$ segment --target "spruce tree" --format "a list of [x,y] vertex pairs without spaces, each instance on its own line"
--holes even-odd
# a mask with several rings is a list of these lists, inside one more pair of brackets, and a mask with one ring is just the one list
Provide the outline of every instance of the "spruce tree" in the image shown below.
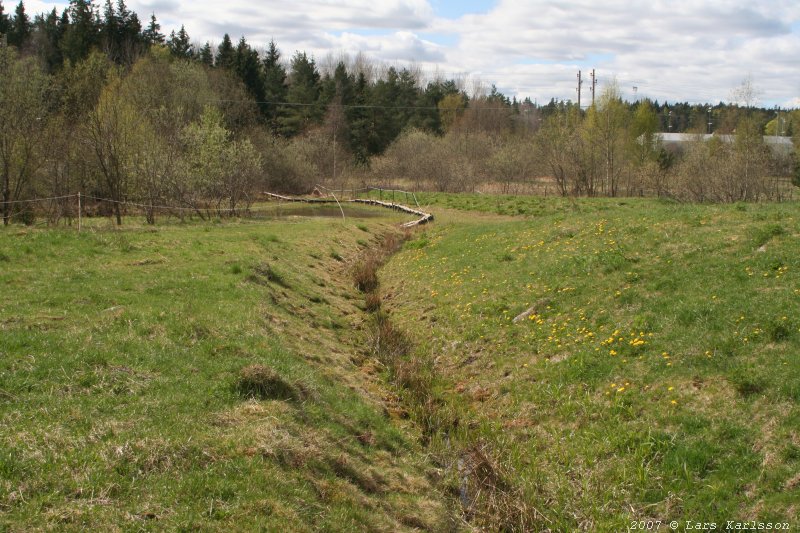
[[101,29],[103,47],[105,52],[112,61],[117,61],[117,56],[119,45],[119,29],[120,21],[119,21],[113,4],[111,0],[106,0],[103,10],[103,21]]
[[75,63],[85,58],[94,46],[98,46],[100,33],[91,0],[70,0],[69,13],[69,22],[62,43],[62,51],[65,58]]
[[230,36],[226,32],[221,43],[218,47],[218,51],[215,60],[215,66],[222,68],[229,69],[234,66],[235,52]]
[[373,90],[373,99],[370,103],[379,107],[375,113],[375,137],[373,146],[371,147],[372,153],[382,153],[407,125],[412,114],[417,96],[416,82],[411,74],[407,69],[403,69],[399,72],[392,66],[387,72],[385,79],[377,81]]
[[374,110],[364,107],[369,100],[369,85],[363,72],[361,72],[356,79],[353,88],[352,106],[346,109],[346,115],[348,123],[349,143],[355,163],[362,165],[367,164],[370,156],[373,152],[371,148],[375,145],[373,132]]
[[271,40],[266,55],[263,60],[264,78],[264,98],[265,102],[261,105],[262,112],[265,116],[268,124],[274,133],[279,132],[279,119],[282,115],[285,108],[279,104],[286,101],[288,88],[286,84],[287,74],[285,69],[280,61],[281,55],[274,40]]
[[426,90],[420,93],[417,99],[417,109],[411,119],[409,126],[429,131],[433,133],[440,134],[444,133],[441,117],[438,107],[439,104],[447,95],[459,93],[454,84],[451,80],[446,82],[436,81],[428,83]]
[[320,103],[320,75],[316,67],[315,61],[307,56],[306,52],[297,52],[293,58],[291,64],[290,86],[287,93],[288,102],[295,105],[289,106],[280,120],[281,133],[288,136],[294,135],[315,124],[319,124],[323,117],[324,111]]
[[124,0],[117,0],[116,14],[118,23],[118,30],[116,38],[116,44],[120,61],[130,65],[138,55],[143,43],[141,36],[142,26],[137,14],[127,8]]
[[147,27],[142,33],[142,37],[145,42],[150,45],[164,44],[165,40],[165,36],[161,32],[161,27],[156,18],[155,14],[152,12],[150,22]]
[[70,20],[69,9],[65,8],[62,12],[59,23],[59,27],[61,31],[62,37],[63,37],[70,25]]
[[264,101],[264,87],[262,71],[262,66],[257,52],[248,45],[244,37],[241,37],[236,49],[234,57],[234,69],[239,78],[241,79],[254,99],[258,102]]
[[4,8],[1,0],[0,1],[0,41],[2,36],[6,36],[8,32],[9,28],[9,23],[8,16],[4,12]]
[[48,72],[54,72],[62,67],[63,58],[60,47],[65,28],[62,24],[62,20],[54,7],[49,14],[37,16],[35,23],[36,33],[39,36],[37,42],[37,52]]
[[192,55],[192,48],[189,35],[184,26],[182,25],[177,35],[173,30],[170,35],[170,39],[168,40],[167,45],[174,56],[181,59],[190,59]]
[[199,61],[203,64],[209,67],[213,67],[214,63],[214,55],[210,43],[207,41],[204,45],[199,52]]
[[348,73],[345,64],[340,61],[337,65],[332,76],[326,75],[322,82],[322,88],[319,102],[327,107],[325,126],[332,131],[337,144],[345,146],[350,150],[350,137],[348,111],[353,103],[355,78]]
[[25,11],[23,0],[21,0],[15,10],[15,16],[11,22],[9,31],[7,36],[8,44],[21,48],[28,43],[31,33],[31,21]]
[[346,67],[342,61],[339,61],[335,67],[333,76],[326,75],[322,82],[320,99],[326,105],[333,102],[343,105],[350,105],[353,95],[353,87],[355,80],[353,76],[348,73]]

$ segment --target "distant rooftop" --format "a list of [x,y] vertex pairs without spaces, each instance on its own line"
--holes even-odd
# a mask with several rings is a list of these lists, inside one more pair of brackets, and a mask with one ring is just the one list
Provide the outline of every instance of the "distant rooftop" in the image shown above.
[[[715,138],[719,139],[724,142],[734,142],[736,135],[720,134],[702,134],[680,133],[656,133],[655,137],[665,143],[679,143],[692,142],[699,139],[705,141]],[[791,137],[781,136],[763,136],[764,144],[792,147],[793,145]]]
[[[695,142],[699,140],[706,141],[715,138],[727,143],[734,143],[736,135],[724,134],[702,134],[680,133],[655,133],[653,141],[660,141],[666,147],[670,147],[674,150],[680,150],[689,143]],[[795,148],[791,137],[781,136],[763,136],[764,143],[769,146],[772,151],[776,153],[788,154]],[[637,139],[640,144],[644,142],[644,134]]]

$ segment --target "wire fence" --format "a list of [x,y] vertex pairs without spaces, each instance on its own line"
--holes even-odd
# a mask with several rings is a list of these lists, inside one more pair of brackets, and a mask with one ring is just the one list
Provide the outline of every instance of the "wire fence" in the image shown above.
[[[53,226],[61,224],[76,226],[79,231],[86,219],[111,218],[118,214],[122,217],[143,216],[153,223],[156,215],[183,218],[197,216],[203,219],[226,217],[256,217],[260,214],[272,213],[279,218],[283,215],[280,203],[276,206],[263,205],[248,198],[232,204],[229,198],[213,201],[194,201],[179,205],[169,205],[161,199],[146,200],[142,199],[115,199],[81,192],[47,197],[0,201],[0,217],[5,225],[12,223],[21,223],[28,226]],[[344,204],[358,202],[365,204],[396,208],[413,214],[428,215],[419,211],[420,206],[415,193],[403,190],[379,187],[345,188],[334,189],[321,185],[317,185],[308,201],[331,198],[338,206],[342,218],[346,219]],[[267,200],[273,200],[280,195],[265,194]]]
[[[400,225],[404,228],[409,228],[427,223],[434,220],[433,214],[422,211],[415,193],[396,189],[387,189],[376,187],[368,187],[353,189],[340,188],[332,189],[318,184],[314,189],[312,197],[292,197],[271,193],[264,193],[269,197],[279,201],[312,203],[328,203],[335,202],[339,207],[343,220],[346,216],[342,204],[346,202],[374,205],[404,212],[416,216],[415,220]],[[413,198],[416,208],[395,201],[400,194],[404,195],[407,204]],[[388,198],[384,200],[384,192]]]
[[375,198],[379,200],[399,204],[410,205],[412,201],[415,208],[421,208],[415,192],[398,189],[383,187],[370,186],[352,189],[343,188],[331,188],[320,185],[316,185],[316,190],[330,194],[338,194],[338,198],[349,200],[366,198]]

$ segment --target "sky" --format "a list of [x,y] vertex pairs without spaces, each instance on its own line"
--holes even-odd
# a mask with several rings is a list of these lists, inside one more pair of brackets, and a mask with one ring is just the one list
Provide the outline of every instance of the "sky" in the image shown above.
[[[235,41],[244,35],[250,44],[259,48],[274,39],[287,61],[296,51],[306,51],[323,64],[326,58],[359,54],[392,66],[415,66],[428,76],[461,79],[468,91],[495,85],[504,94],[546,103],[552,98],[577,100],[577,72],[583,72],[582,105],[590,103],[591,71],[597,72],[598,92],[614,81],[628,101],[644,98],[672,102],[709,103],[736,101],[737,88],[748,80],[759,105],[800,108],[800,0],[558,0],[310,0],[295,2],[271,0],[126,0],[145,22],[154,11],[166,34],[184,24],[193,41],[219,43],[226,32]],[[68,2],[25,1],[28,14],[64,8]]]

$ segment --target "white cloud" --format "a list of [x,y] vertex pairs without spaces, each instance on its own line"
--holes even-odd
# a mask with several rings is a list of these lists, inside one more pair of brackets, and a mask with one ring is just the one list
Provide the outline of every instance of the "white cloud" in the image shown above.
[[412,32],[400,31],[389,35],[375,36],[366,36],[346,32],[339,36],[329,36],[329,49],[351,51],[349,52],[359,51],[370,54],[371,56],[384,61],[393,62],[399,61],[425,63],[441,63],[446,60],[443,47],[434,43],[421,38]]
[[[527,2],[503,0],[485,16],[467,15],[456,21],[441,21],[438,28],[460,35],[460,45],[448,55],[448,59],[466,69],[481,69],[486,77],[496,77],[501,87],[544,99],[552,95],[575,99],[575,71],[596,67],[602,81],[617,76],[624,91],[631,93],[634,84],[638,87],[638,94],[673,100],[722,100],[746,75],[751,74],[757,85],[764,85],[764,99],[783,100],[797,89],[790,84],[800,56],[800,37],[790,24],[800,21],[800,3],[777,1],[756,3],[739,1],[649,2],[608,1],[602,2],[571,0],[555,3],[539,1]],[[564,74],[564,81],[554,92],[552,74]],[[529,69],[530,63],[547,65],[556,62],[548,70]],[[542,77],[525,81],[520,79],[523,73]]]
[[[154,10],[166,32],[184,23],[193,40],[219,42],[225,32],[235,40],[243,35],[256,47],[274,38],[286,57],[301,49],[320,58],[332,54],[363,52],[370,57],[391,62],[412,62],[442,73],[470,73],[498,86],[503,92],[542,99],[575,97],[575,73],[596,68],[602,83],[616,76],[624,93],[638,86],[638,95],[670,100],[707,101],[727,100],[731,90],[750,74],[763,92],[763,103],[786,103],[798,94],[797,69],[800,56],[800,3],[795,0],[653,0],[648,2],[577,0],[548,1],[542,0],[500,0],[485,13],[465,15],[456,19],[439,18],[428,0],[311,0],[304,2],[230,0],[226,2],[175,0],[129,0],[129,4],[145,21]],[[53,7],[38,0],[26,2],[29,13],[37,13]],[[443,36],[456,42],[450,46],[436,44]],[[58,2],[61,10],[67,2]]]

